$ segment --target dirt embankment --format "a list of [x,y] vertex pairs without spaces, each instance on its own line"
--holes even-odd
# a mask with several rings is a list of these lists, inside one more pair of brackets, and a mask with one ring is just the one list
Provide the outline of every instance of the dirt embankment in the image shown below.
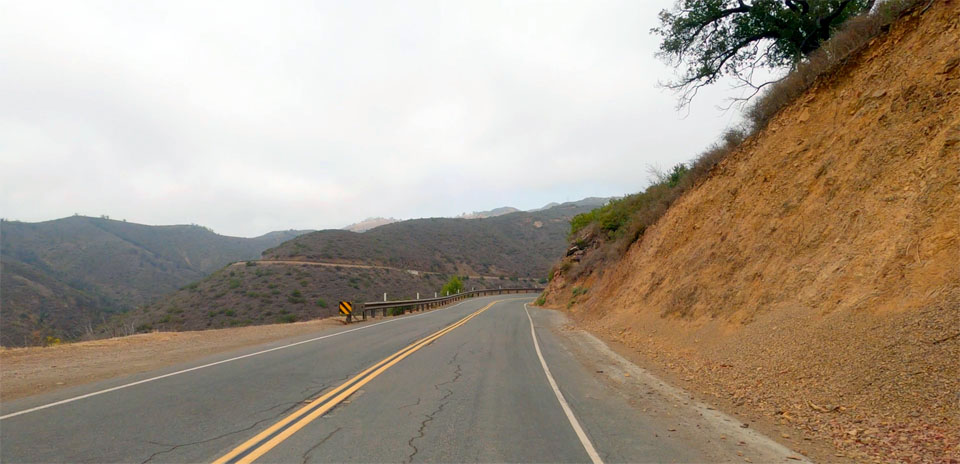
[[688,387],[709,394],[738,412],[762,416],[788,430],[796,449],[803,450],[808,440],[831,442],[840,455],[860,460],[950,462],[960,457],[960,162],[960,1],[937,1],[926,12],[915,11],[784,110],[716,169],[709,179],[679,200],[616,264],[573,282],[558,274],[547,291],[547,306],[566,308],[588,329],[623,344]]

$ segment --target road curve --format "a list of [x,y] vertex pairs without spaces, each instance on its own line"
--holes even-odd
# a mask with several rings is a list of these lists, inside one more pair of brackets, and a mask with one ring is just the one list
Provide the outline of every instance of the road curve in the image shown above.
[[[533,298],[510,296],[474,298],[451,308],[349,328],[327,330],[317,334],[197,361],[192,364],[0,404],[0,461],[10,462],[248,462],[324,462],[613,462],[722,461],[787,462],[791,451],[717,413],[707,414],[696,405],[673,406],[679,391],[648,377],[585,334],[563,329],[563,315],[523,305]],[[14,416],[17,412],[155,377],[150,381]],[[643,399],[637,399],[637,388],[645,390]],[[257,453],[246,450],[253,442]]]

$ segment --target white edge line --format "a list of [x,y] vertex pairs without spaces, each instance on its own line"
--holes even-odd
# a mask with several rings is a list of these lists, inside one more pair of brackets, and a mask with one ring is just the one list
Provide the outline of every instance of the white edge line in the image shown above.
[[405,320],[434,313],[438,311],[447,310],[468,302],[467,300],[448,307],[411,316],[383,321],[376,323],[314,338],[227,359],[185,369],[146,379],[85,394],[0,416],[0,420],[6,419],[65,404],[115,391],[158,380],[198,370],[255,356],[291,347],[374,327],[383,324]]
[[554,392],[566,416],[593,464],[603,464],[603,462],[562,394],[548,367],[539,345],[531,316],[525,302],[524,309],[530,323],[531,333],[535,349],[548,381]]

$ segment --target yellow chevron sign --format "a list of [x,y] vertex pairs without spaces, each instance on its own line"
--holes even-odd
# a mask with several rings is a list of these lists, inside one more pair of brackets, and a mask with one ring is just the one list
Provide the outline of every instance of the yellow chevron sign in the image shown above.
[[353,303],[345,301],[339,301],[339,310],[340,314],[348,316],[352,314],[353,308]]

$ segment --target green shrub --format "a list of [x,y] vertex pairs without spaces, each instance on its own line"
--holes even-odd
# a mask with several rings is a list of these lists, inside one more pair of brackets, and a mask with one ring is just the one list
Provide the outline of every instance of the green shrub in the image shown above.
[[545,303],[545,295],[540,295],[536,300],[534,303],[534,305],[539,306],[543,306]]
[[234,317],[236,316],[236,312],[234,310],[230,309],[223,311],[223,314],[229,317]]
[[327,308],[328,306],[327,302],[323,299],[321,298],[316,301],[316,305],[319,307],[323,308]]
[[246,264],[246,266],[251,267],[255,266],[258,264],[254,261],[247,261]]
[[443,285],[440,291],[442,295],[452,295],[460,292],[464,289],[463,283],[458,276],[451,276],[447,283]]
[[277,320],[280,323],[291,323],[296,322],[298,318],[295,314],[287,314],[278,317]]
[[667,179],[667,183],[671,188],[677,186],[682,178],[690,171],[685,164],[682,163],[675,166],[672,171],[668,175]]
[[234,289],[240,287],[241,283],[242,282],[238,279],[230,279],[229,283],[229,287],[230,289]]

